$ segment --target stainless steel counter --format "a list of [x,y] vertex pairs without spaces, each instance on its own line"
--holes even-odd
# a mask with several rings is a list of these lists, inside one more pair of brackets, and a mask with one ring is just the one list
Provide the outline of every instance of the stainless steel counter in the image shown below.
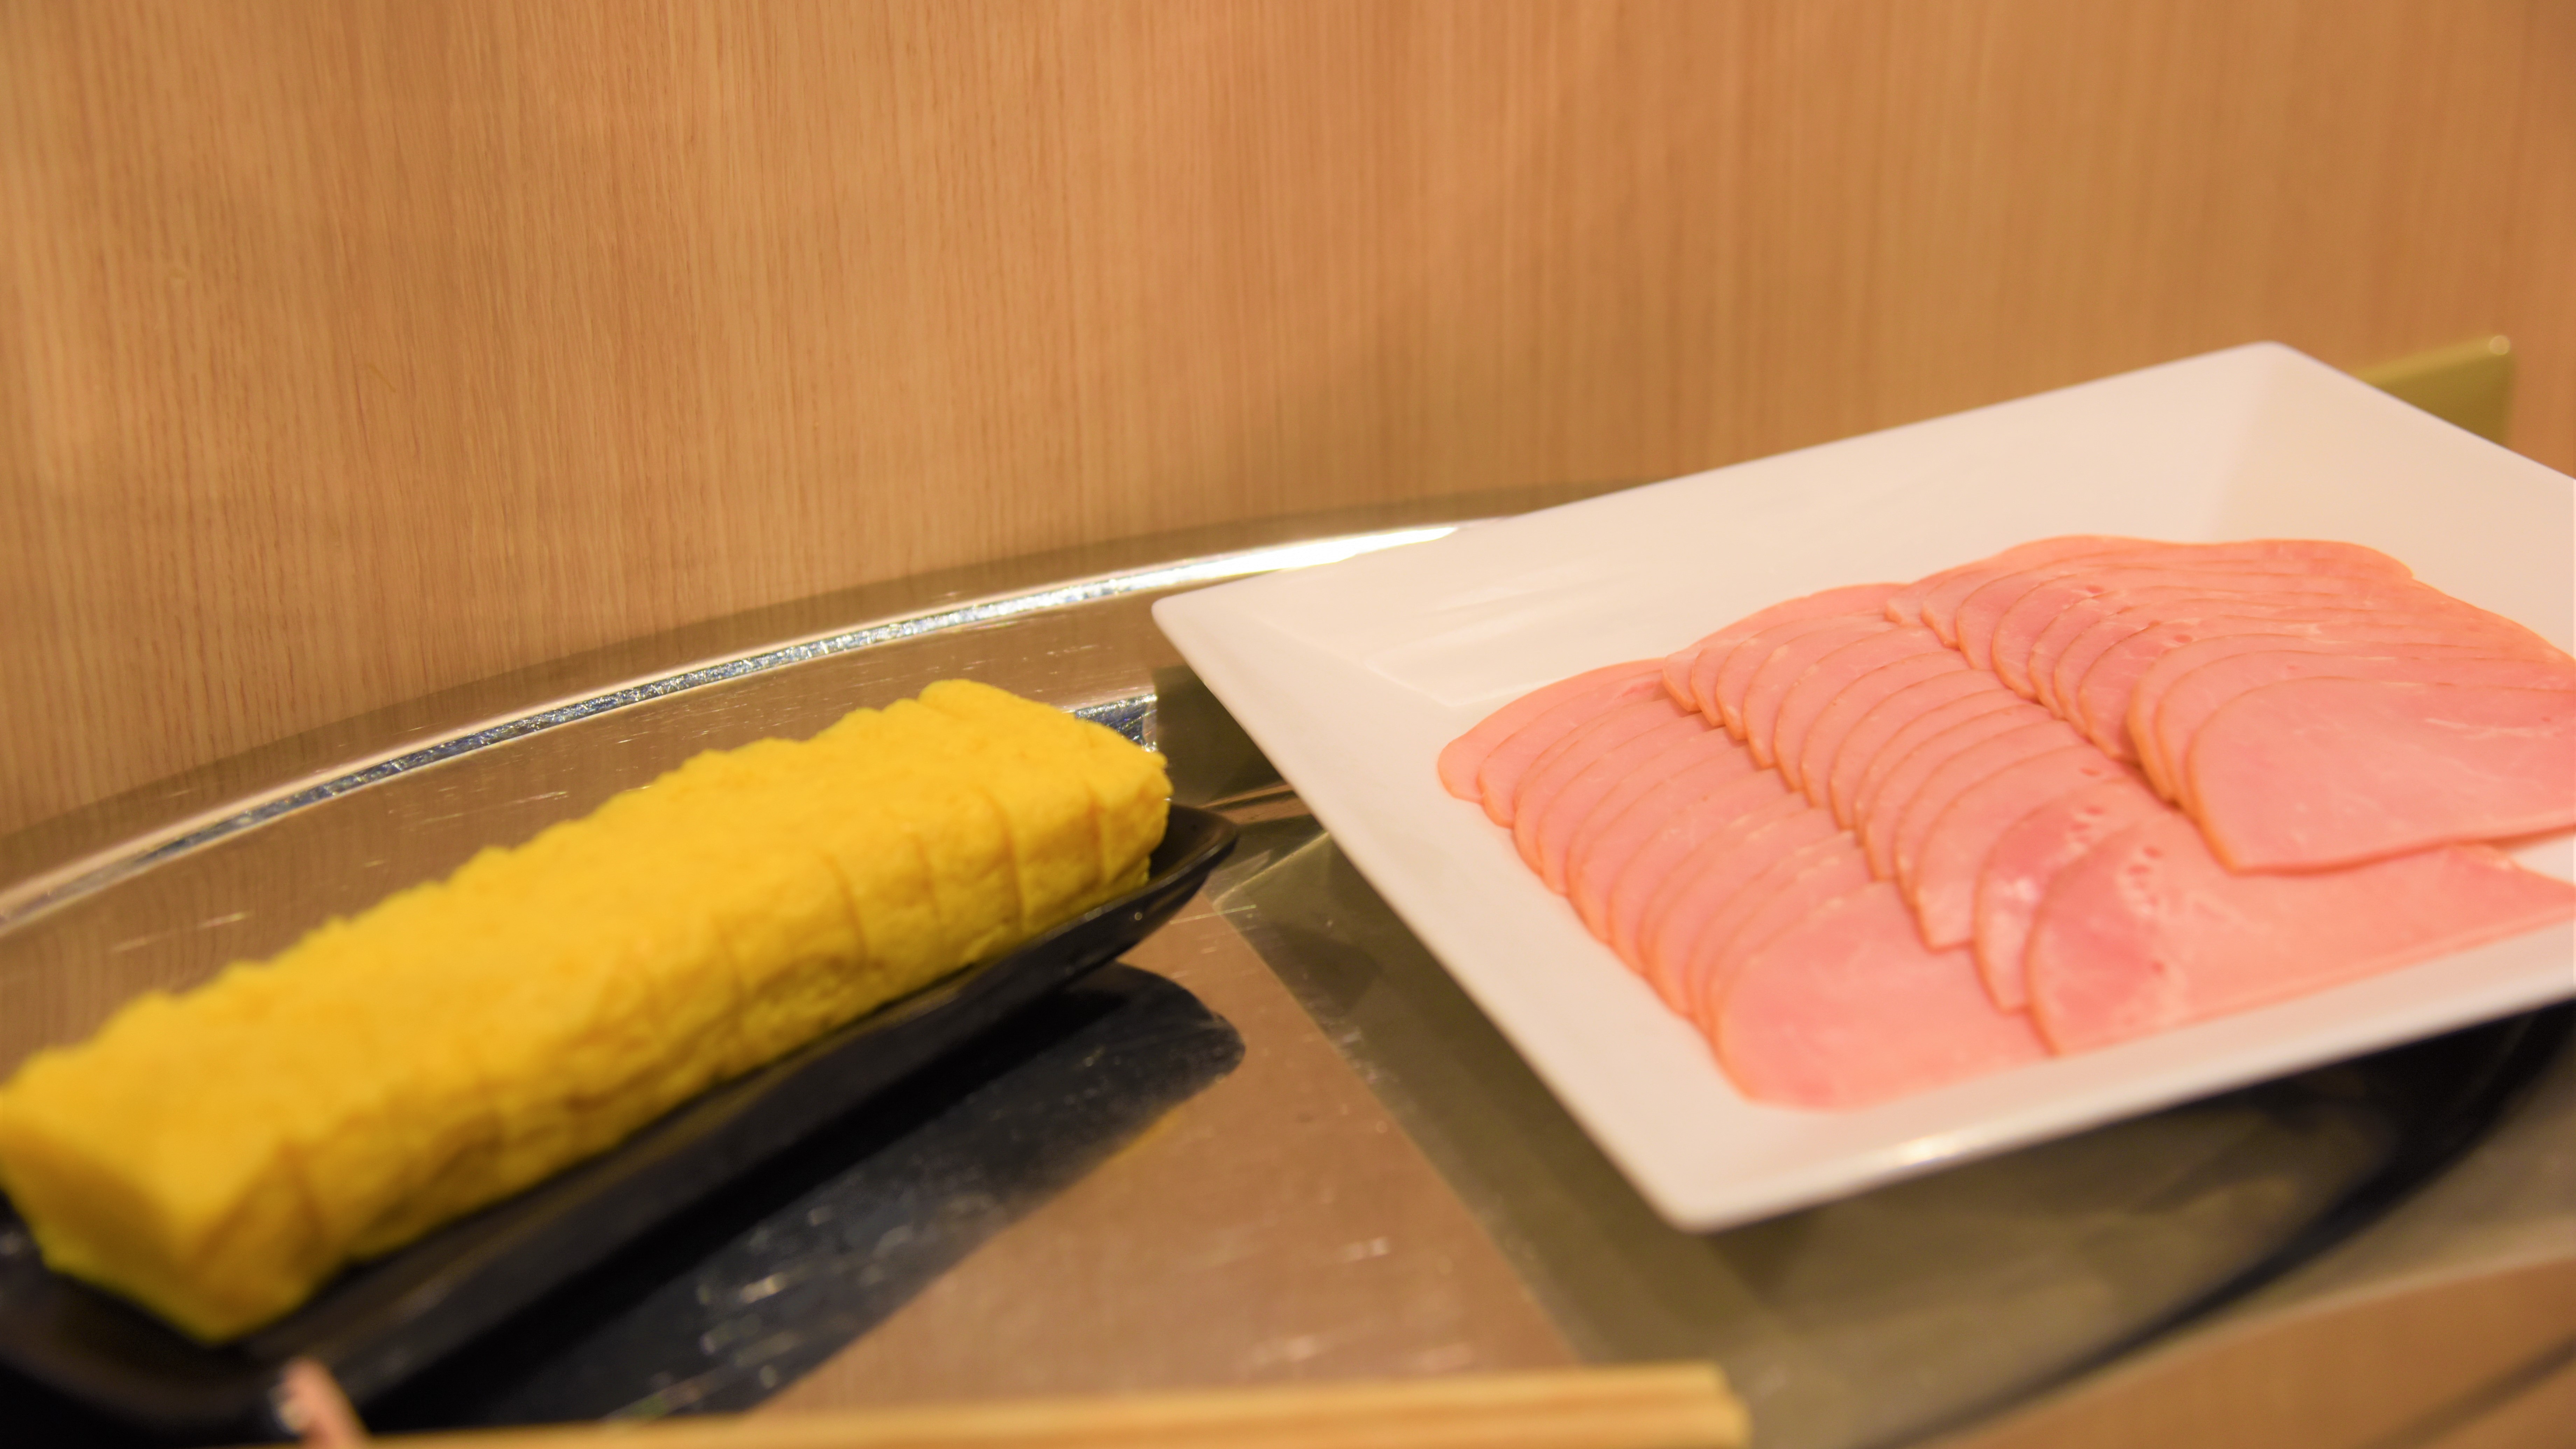
[[[0,841],[0,1025],[0,1072],[40,1045],[83,1035],[125,997],[275,951],[315,923],[572,815],[705,749],[813,731],[848,709],[962,674],[1096,714],[1165,750],[1180,799],[1219,806],[1245,827],[1240,851],[1186,914],[1126,959],[1180,987],[1242,1039],[1239,1061],[1170,1080],[1182,1100],[1156,1116],[1064,1109],[1133,1079],[1180,1039],[1151,1022],[1068,1057],[1061,1037],[986,1064],[897,1125],[717,1207],[591,1287],[503,1370],[470,1357],[382,1407],[387,1422],[505,1421],[760,1403],[777,1408],[1318,1378],[1403,1376],[1593,1360],[1713,1357],[1726,1367],[1769,1449],[1846,1449],[1965,1429],[2080,1380],[2344,1294],[2576,1254],[2576,1067],[2559,1013],[2302,1075],[1717,1235],[1687,1235],[1658,1222],[1353,869],[1152,628],[1150,602],[1177,587],[1401,541],[1462,519],[1574,496],[1561,490],[1150,539],[850,593],[630,645],[348,722]],[[788,1232],[866,1209],[874,1237]]]

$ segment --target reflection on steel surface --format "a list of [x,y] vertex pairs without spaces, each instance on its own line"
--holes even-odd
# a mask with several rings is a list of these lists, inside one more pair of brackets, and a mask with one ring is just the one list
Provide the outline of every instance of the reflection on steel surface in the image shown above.
[[1155,736],[1155,696],[1150,692],[1074,707],[1071,713],[1114,730],[1138,745],[1150,749],[1159,747]]
[[631,1258],[619,1279],[558,1294],[368,1412],[378,1429],[417,1430],[594,1419],[637,1420],[754,1406],[880,1324],[998,1231],[1034,1212],[1148,1130],[1163,1115],[1233,1071],[1245,1054],[1243,1037],[1188,990],[1142,970],[1116,965],[1035,1005],[962,1055],[932,1069],[867,1113],[832,1126],[688,1220],[689,1246]]
[[[2529,1144],[2563,1140],[2576,1102],[2576,1058],[2562,1053],[2571,1007],[2508,1020],[2206,1099],[1718,1233],[1687,1234],[1660,1219],[1314,820],[1285,819],[1247,828],[1212,903],[1295,996],[1510,1257],[1554,1322],[1596,1362],[1707,1356],[1722,1364],[1770,1449],[1896,1449],[1975,1421],[2121,1355],[2266,1283],[2357,1230],[2423,1183],[2517,1101],[2533,1074],[2546,1073],[2523,1143],[2500,1175],[2535,1183],[2511,1209],[2492,1185],[2472,1191],[2467,1219],[2565,1233],[2568,1153]],[[1975,1332],[1961,1332],[1963,1305],[1974,1305]]]
[[[156,865],[305,808],[464,755],[619,709],[773,670],[919,636],[970,628],[1116,597],[1162,591],[1283,569],[1312,566],[1446,536],[1455,526],[1443,525],[1337,536],[1187,559],[889,618],[689,667],[500,719],[422,746],[360,763],[342,773],[280,789],[237,810],[184,821],[0,891],[0,932]],[[1087,705],[1077,710],[1145,743],[1146,705],[1132,698]]]

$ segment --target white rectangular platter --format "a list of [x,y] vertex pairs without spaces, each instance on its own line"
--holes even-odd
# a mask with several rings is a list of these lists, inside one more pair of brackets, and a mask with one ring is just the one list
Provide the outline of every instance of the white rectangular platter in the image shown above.
[[[2262,343],[1462,530],[1439,540],[1162,600],[1156,620],[1357,864],[1645,1196],[1676,1226],[1706,1230],[1794,1208],[1933,1167],[2576,995],[2576,929],[2548,930],[2287,1003],[2085,1055],[2066,1057],[1868,1109],[1827,1113],[1759,1106],[1737,1095],[1694,1030],[1666,1010],[1517,859],[1507,833],[1440,789],[1433,762],[1441,746],[1513,696],[1592,666],[1668,653],[1762,605],[1834,585],[1911,578],[2038,536],[2096,532],[2190,541],[2290,535],[2358,541],[2405,559],[2425,581],[2527,624],[2564,648],[2576,641],[2576,481],[2461,431],[2287,348]],[[2576,863],[2565,837],[2524,848],[2525,863],[2568,879]]]

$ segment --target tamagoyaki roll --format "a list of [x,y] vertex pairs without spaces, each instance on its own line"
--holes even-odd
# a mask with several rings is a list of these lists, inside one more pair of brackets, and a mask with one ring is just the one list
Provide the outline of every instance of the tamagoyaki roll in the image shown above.
[[986,686],[950,680],[882,710],[860,709],[808,741],[771,740],[700,756],[516,847],[484,849],[444,880],[406,888],[356,916],[327,922],[269,961],[235,963],[192,991],[147,993],[121,1007],[87,1043],[37,1052],[0,1091],[0,1180],[51,1267],[134,1299],[201,1341],[224,1342],[288,1312],[346,1263],[382,1254],[610,1146],[694,1094],[1139,885],[1164,827],[1169,785],[1160,758],[1100,726]]

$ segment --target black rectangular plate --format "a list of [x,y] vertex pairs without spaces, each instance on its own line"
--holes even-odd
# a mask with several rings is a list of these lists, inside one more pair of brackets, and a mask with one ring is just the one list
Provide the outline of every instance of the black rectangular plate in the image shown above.
[[346,1271],[295,1312],[229,1345],[204,1347],[121,1299],[46,1270],[13,1210],[0,1198],[0,1359],[30,1378],[140,1428],[177,1435],[250,1431],[258,1422],[279,1367],[299,1355],[323,1362],[362,1406],[823,1125],[836,1120],[1024,1007],[1118,957],[1176,913],[1235,845],[1234,824],[1211,812],[1175,804],[1145,885],[982,965],[950,978],[835,1031],[765,1068],[702,1093],[607,1152],[378,1260]]

